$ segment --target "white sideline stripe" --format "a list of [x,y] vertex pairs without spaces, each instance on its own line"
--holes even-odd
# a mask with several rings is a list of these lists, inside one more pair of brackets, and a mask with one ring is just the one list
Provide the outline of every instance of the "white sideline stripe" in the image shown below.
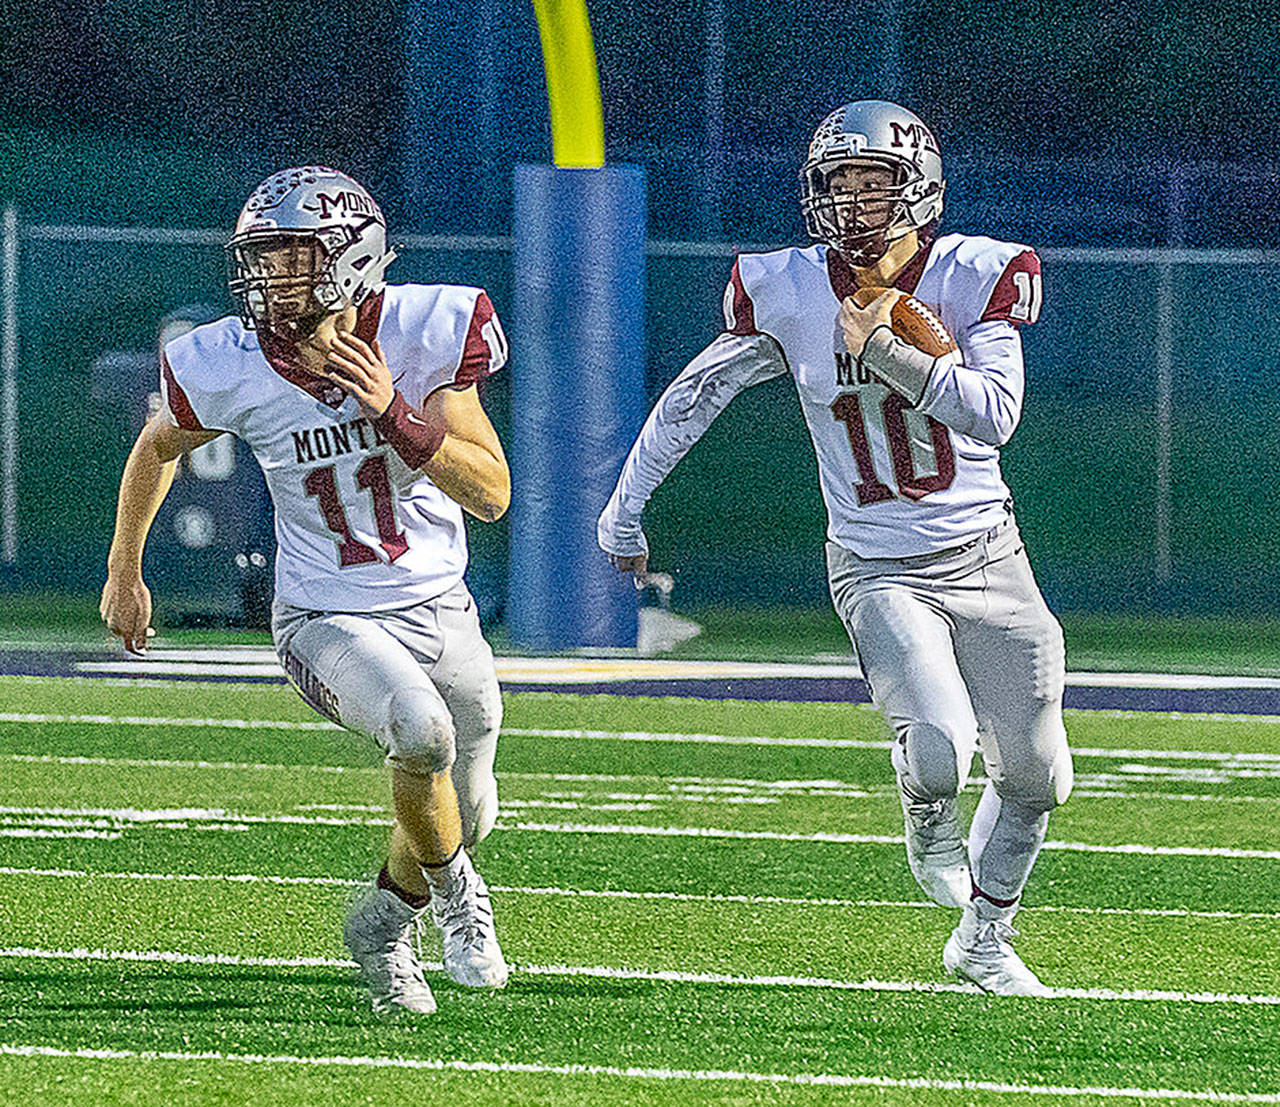
[[[498,772],[499,779],[591,783],[657,781],[672,783],[695,782],[705,785],[729,784],[795,793],[798,788],[811,787],[807,795],[847,798],[869,798],[896,794],[893,787],[862,789],[841,781],[766,781],[735,778],[680,778],[655,775],[520,773]],[[296,765],[273,763],[217,762],[165,759],[139,759],[47,754],[3,754],[0,759],[21,763],[109,766],[136,768],[167,768],[242,771],[299,771],[340,774],[349,773],[383,774],[383,767]],[[1138,782],[1139,778],[1131,774],[1079,774],[1073,795],[1092,798],[1181,802],[1256,803],[1280,803],[1280,796],[1240,796],[1211,794],[1113,791],[1104,787],[1090,788],[1090,781]],[[689,798],[673,793],[662,798],[674,801]],[[975,774],[969,782],[974,785],[984,778]]]
[[[616,968],[605,966],[537,965],[525,963],[511,966],[514,973],[532,976],[577,977],[731,986],[805,988],[845,991],[872,992],[985,995],[977,986],[968,983],[869,979],[854,981],[825,978]],[[348,959],[312,957],[264,957],[221,954],[192,954],[175,951],[132,950],[10,948],[0,948],[0,958],[185,964],[255,968],[344,968],[353,966]],[[1133,989],[1071,988],[1051,988],[1048,998],[1102,1001],[1168,1002],[1249,1006],[1280,1006],[1280,995]],[[431,971],[442,971],[441,963],[422,962]]]
[[[699,903],[709,904],[722,903],[863,909],[937,909],[931,901],[855,900],[827,897],[787,897],[762,895],[687,893],[660,891],[605,890],[517,886],[489,884],[491,891],[505,894],[588,899],[610,899]],[[366,886],[369,880],[318,876],[286,876],[267,874],[179,874],[136,872],[93,872],[81,870],[0,866],[0,876],[50,877],[81,880],[100,879],[136,881],[233,883],[356,888]],[[1205,911],[1175,908],[1120,908],[1054,905],[1022,907],[1022,912],[1117,916],[1235,920],[1280,921],[1280,912]]]
[[[14,823],[3,816],[25,817],[29,820],[68,820],[63,825],[79,829],[86,820],[108,820],[128,824],[169,824],[168,828],[181,829],[181,823],[204,822],[234,826],[259,825],[391,826],[391,818],[320,816],[279,814],[275,815],[242,814],[222,809],[183,808],[163,809],[113,808],[52,808],[2,805],[0,809],[0,823]],[[708,827],[670,827],[629,824],[542,823],[498,820],[496,829],[526,832],[575,833],[850,844],[903,844],[904,836],[829,832],[802,833]],[[1219,857],[1242,859],[1280,860],[1280,850],[1247,849],[1232,847],[1153,846],[1139,843],[1105,844],[1047,841],[1044,850],[1127,855]],[[94,829],[120,829],[96,823]]]
[[[609,683],[634,680],[791,678],[796,679],[861,679],[863,674],[852,658],[824,661],[763,662],[640,658],[496,656],[494,664],[503,683]],[[264,646],[172,648],[152,646],[145,659],[119,658],[103,661],[79,661],[74,664],[79,671],[121,673],[158,672],[216,675],[230,673],[279,676],[283,673],[274,649]],[[1067,672],[1065,682],[1068,687],[1197,690],[1220,689],[1280,689],[1280,678],[1269,676],[1082,671]]]
[[[502,736],[620,741],[888,750],[892,741],[843,738],[796,738],[695,733],[503,727]],[[221,727],[236,729],[333,731],[344,729],[333,722],[223,718],[132,716],[0,712],[0,723],[57,724],[76,723],[110,725]],[[1201,751],[1196,750],[1072,747],[1074,757],[1174,760],[1196,760],[1280,765],[1280,754],[1267,752]],[[1234,720],[1257,722],[1263,717],[1247,716],[1222,716]],[[1192,719],[1212,717],[1187,714],[1181,717]],[[1124,713],[1147,715],[1168,713]],[[159,761],[153,764],[179,764]],[[1280,723],[1280,716],[1269,717]]]
[[440,1071],[473,1073],[616,1077],[668,1081],[733,1083],[972,1092],[1111,1098],[1164,1099],[1219,1103],[1280,1104],[1280,1093],[1234,1093],[1209,1090],[1088,1087],[1018,1084],[972,1080],[949,1080],[827,1073],[769,1073],[727,1070],[692,1070],[594,1065],[448,1060],[378,1056],[304,1056],[226,1053],[210,1051],[137,1051],[0,1044],[0,1054],[26,1058],[42,1057],[72,1060],[214,1062],[243,1064]]
[[[623,834],[645,836],[696,837],[833,843],[838,844],[903,844],[904,838],[900,835],[862,835],[831,832],[819,832],[810,834],[701,827],[658,827],[637,825],[555,824],[498,821],[498,828],[511,830],[574,833]],[[1242,849],[1231,847],[1154,846],[1142,844],[1124,844],[1108,845],[1051,841],[1046,841],[1042,848],[1048,850],[1116,854],[1137,854],[1159,856],[1194,856],[1273,860],[1280,860],[1280,850]]]
[[268,664],[234,663],[219,664],[161,661],[136,660],[117,662],[76,662],[73,667],[80,672],[109,674],[120,677],[127,677],[134,674],[141,676],[200,676],[233,675],[240,678],[284,677],[284,672],[278,660]]

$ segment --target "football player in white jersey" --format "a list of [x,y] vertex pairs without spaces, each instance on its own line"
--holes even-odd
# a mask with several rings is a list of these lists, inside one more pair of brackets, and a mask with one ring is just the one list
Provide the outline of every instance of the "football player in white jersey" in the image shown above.
[[510,476],[501,444],[479,401],[477,385],[506,361],[504,333],[484,290],[450,285],[385,285],[384,272],[393,256],[380,208],[358,182],[328,167],[306,166],[279,171],[252,191],[228,244],[229,284],[241,313],[195,329],[164,346],[161,370],[162,409],[143,429],[125,466],[100,613],[133,652],[144,650],[153,606],[141,573],[144,542],[180,455],[225,432],[242,438],[263,468],[273,502],[277,541],[273,638],[286,674],[305,700],[333,721],[376,740],[388,754],[395,819],[385,866],[347,916],[345,942],[370,985],[375,1009],[430,1014],[436,1005],[414,949],[417,924],[429,907],[442,936],[446,971],[457,983],[502,988],[509,972],[496,937],[490,896],[468,853],[493,827],[498,801],[493,765],[502,707],[494,665],[463,576],[468,558],[462,510],[490,522],[505,512],[510,498]]
[[[999,451],[1019,422],[1024,384],[1020,328],[1035,322],[1041,299],[1040,261],[1028,247],[962,234],[938,235],[945,186],[937,142],[918,116],[890,102],[861,100],[833,111],[818,127],[801,171],[801,205],[813,246],[738,256],[725,293],[723,332],[669,385],[643,427],[598,523],[598,542],[620,569],[644,575],[649,554],[640,515],[653,491],[738,391],[765,379],[790,373],[815,447],[828,520],[826,551],[832,600],[849,633],[872,695],[897,734],[892,758],[900,786],[909,866],[923,890],[939,904],[963,908],[942,956],[947,969],[994,993],[1043,995],[1046,989],[1013,949],[1011,922],[1047,828],[1048,814],[1072,789],[1072,768],[1061,712],[1065,662],[1062,633],[1034,581],[999,467]],[[989,777],[972,821],[966,853],[957,816],[957,798],[979,748]],[[913,316],[918,328],[904,337],[894,308]]]

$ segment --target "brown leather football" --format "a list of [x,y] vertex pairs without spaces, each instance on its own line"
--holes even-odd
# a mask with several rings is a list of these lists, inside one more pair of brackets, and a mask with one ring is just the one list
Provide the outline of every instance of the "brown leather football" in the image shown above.
[[[890,311],[890,326],[897,336],[917,348],[935,357],[942,356],[957,349],[957,344],[942,322],[932,310],[913,296],[898,289],[890,289],[894,298]],[[855,290],[853,297],[856,305],[863,309],[884,293],[887,289],[874,287],[862,287]]]

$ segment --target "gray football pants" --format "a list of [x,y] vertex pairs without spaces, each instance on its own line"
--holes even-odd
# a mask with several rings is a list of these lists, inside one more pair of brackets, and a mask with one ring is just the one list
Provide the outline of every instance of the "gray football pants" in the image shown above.
[[1074,774],[1061,713],[1065,666],[1062,630],[1039,593],[1016,525],[1011,517],[979,538],[950,550],[908,559],[863,559],[833,542],[826,545],[831,598],[852,640],[875,704],[885,713],[897,736],[892,762],[909,790],[923,800],[956,796],[966,782],[975,749],[981,750],[989,781],[975,812],[968,840],[973,881],[989,901],[1012,906],[1020,895],[1044,839],[1049,811],[1068,798]]
[[374,739],[386,751],[388,763],[413,774],[428,775],[450,769],[459,802],[464,845],[471,847],[486,836],[494,825],[498,805],[494,761],[503,708],[491,650],[482,635],[475,603],[464,583],[460,583],[444,595],[409,608],[371,613],[322,613],[298,609],[277,601],[273,611],[273,640],[287,675],[305,700],[323,714],[351,730]]

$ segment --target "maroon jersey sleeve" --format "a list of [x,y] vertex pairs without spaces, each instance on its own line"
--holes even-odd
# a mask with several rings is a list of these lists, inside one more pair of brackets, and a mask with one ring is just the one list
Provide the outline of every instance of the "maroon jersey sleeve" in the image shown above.
[[1042,301],[1042,280],[1040,260],[1034,250],[1028,249],[1015,256],[1006,266],[994,287],[980,321],[1005,321],[1019,327],[1034,323],[1038,318]]
[[506,364],[508,353],[508,345],[498,317],[487,294],[481,290],[476,300],[468,330],[465,339],[461,360],[452,385],[459,388],[479,383]]
[[762,333],[756,328],[755,307],[743,283],[740,272],[739,261],[735,259],[728,284],[725,291],[723,303],[725,322],[725,329],[728,333],[744,336]]
[[177,380],[166,356],[162,350],[160,355],[161,367],[161,393],[177,425],[182,429],[190,431],[201,431],[206,429],[200,422],[194,411],[186,394]]

